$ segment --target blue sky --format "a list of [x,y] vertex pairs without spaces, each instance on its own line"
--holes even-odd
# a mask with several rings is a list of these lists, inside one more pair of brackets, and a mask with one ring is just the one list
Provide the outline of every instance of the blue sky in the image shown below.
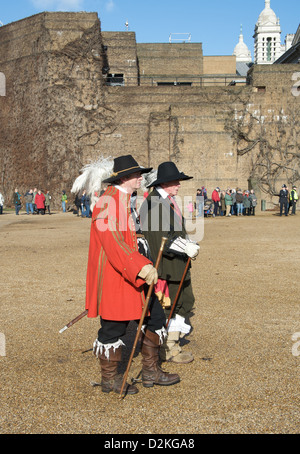
[[[235,46],[238,42],[241,23],[243,28],[244,41],[248,45],[253,58],[253,35],[255,24],[265,5],[264,0],[252,0],[248,2],[239,0],[149,0],[12,0],[0,0],[0,21],[5,24],[45,11],[80,11],[97,12],[101,22],[102,31],[126,31],[125,22],[128,21],[128,30],[136,33],[136,39],[138,43],[153,42],[169,42],[169,34],[182,33],[190,33],[192,42],[202,42],[204,55],[232,55]],[[281,39],[283,44],[287,33],[295,33],[300,21],[300,0],[271,0],[271,7],[279,18],[282,32]]]

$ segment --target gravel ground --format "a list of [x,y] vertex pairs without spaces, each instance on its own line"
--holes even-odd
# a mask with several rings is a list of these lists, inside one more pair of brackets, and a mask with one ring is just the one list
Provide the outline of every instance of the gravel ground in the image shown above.
[[[100,382],[100,367],[91,350],[99,325],[99,320],[85,318],[60,335],[59,330],[69,321],[84,310],[85,284],[90,220],[79,218],[70,213],[55,213],[51,216],[28,216],[22,212],[17,218],[12,212],[0,216],[1,264],[1,294],[0,331],[2,335],[2,355],[0,359],[0,434],[247,434],[254,433],[293,434],[299,432],[300,415],[299,402],[300,352],[292,336],[300,332],[299,309],[299,281],[300,245],[298,235],[300,215],[279,218],[275,212],[265,212],[253,217],[205,219],[205,232],[199,255],[192,268],[193,283],[196,300],[194,315],[191,319],[193,330],[183,346],[194,353],[195,361],[188,365],[163,364],[166,371],[179,373],[182,381],[175,386],[147,389],[138,384],[139,394],[120,400],[115,393],[104,394],[98,386],[92,387],[91,382]],[[125,341],[129,348],[133,341],[136,326],[130,325]],[[134,359],[130,374],[137,375],[140,369],[139,356]],[[3,357],[3,333],[6,347]],[[126,360],[121,367],[126,369]]]

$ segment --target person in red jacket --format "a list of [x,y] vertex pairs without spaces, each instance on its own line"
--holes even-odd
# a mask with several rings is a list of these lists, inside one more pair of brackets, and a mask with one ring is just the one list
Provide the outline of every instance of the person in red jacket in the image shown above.
[[37,212],[37,214],[40,214],[40,212],[43,216],[45,213],[45,195],[40,191],[42,190],[38,190],[38,191],[35,197],[34,202],[36,206]]
[[[132,213],[131,196],[140,187],[142,179],[141,174],[149,172],[151,168],[141,168],[131,155],[127,155],[114,159],[114,173],[103,182],[110,184],[98,201],[93,211],[92,216],[86,286],[86,308],[88,312],[88,317],[95,317],[100,316],[101,327],[98,332],[98,336],[94,343],[94,354],[100,361],[102,379],[101,383],[102,391],[108,393],[112,391],[120,394],[123,378],[118,373],[118,366],[122,357],[122,348],[124,344],[121,338],[125,335],[127,326],[132,319],[136,321],[141,318],[147,286],[157,282],[158,275],[152,261],[139,252],[136,226]],[[161,370],[158,364],[160,346],[163,342],[166,335],[165,326],[166,322],[164,312],[154,293],[149,304],[149,312],[146,318],[141,341],[142,365],[142,382],[144,387],[151,387],[155,384],[162,385],[171,385],[177,383],[180,379],[177,374],[169,374]],[[135,394],[139,390],[133,385],[127,385],[126,393]]]
[[213,217],[217,216],[218,214],[219,209],[220,195],[220,188],[218,187],[216,187],[212,193],[212,199],[214,203],[214,208]]

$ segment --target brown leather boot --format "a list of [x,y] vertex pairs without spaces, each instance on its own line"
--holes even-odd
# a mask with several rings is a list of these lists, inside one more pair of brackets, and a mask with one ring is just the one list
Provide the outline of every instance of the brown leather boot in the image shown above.
[[[102,392],[108,393],[112,391],[116,393],[120,394],[123,380],[123,376],[117,372],[118,364],[121,360],[122,350],[121,346],[114,351],[114,349],[110,347],[109,354],[109,358],[105,357],[104,352],[101,354],[99,354],[99,358],[100,362],[102,379],[101,382]],[[126,383],[124,387],[123,394],[134,394],[138,393],[138,389],[134,385],[130,385]]]
[[172,385],[177,383],[180,381],[180,377],[176,374],[170,374],[164,371],[158,366],[159,356],[159,335],[148,330],[146,332],[142,340],[141,351],[143,359],[142,360],[142,383],[144,387],[153,387],[154,384],[166,386]]

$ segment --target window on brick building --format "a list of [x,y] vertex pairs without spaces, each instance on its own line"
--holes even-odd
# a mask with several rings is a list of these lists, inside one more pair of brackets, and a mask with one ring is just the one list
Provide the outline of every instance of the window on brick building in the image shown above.
[[191,86],[192,84],[192,82],[157,82],[157,85],[160,86],[164,85],[175,86]]
[[108,75],[106,79],[106,85],[113,86],[124,86],[125,82],[124,81],[124,75],[122,74],[108,74]]

